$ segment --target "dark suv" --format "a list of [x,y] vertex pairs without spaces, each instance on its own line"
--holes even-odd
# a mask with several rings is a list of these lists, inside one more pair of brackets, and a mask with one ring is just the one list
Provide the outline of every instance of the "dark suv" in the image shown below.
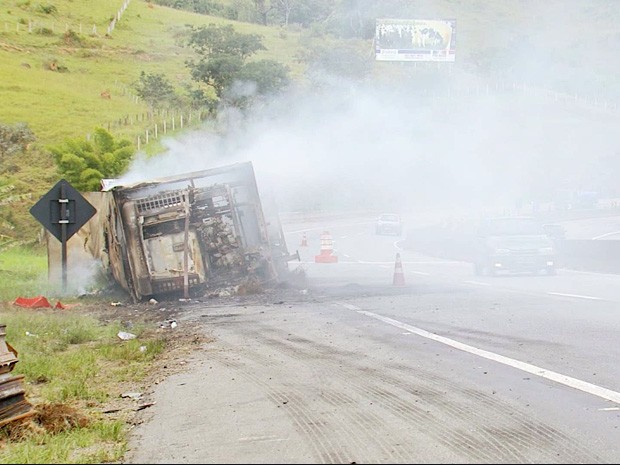
[[523,272],[538,273],[543,271],[550,275],[556,274],[556,259],[557,255],[554,243],[545,232],[542,225],[534,217],[503,217],[483,220],[480,225],[475,246],[474,268],[477,275],[494,275],[504,272]]

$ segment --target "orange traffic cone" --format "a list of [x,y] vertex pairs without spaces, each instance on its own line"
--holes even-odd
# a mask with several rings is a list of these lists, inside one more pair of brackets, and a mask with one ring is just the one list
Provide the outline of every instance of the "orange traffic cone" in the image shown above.
[[396,256],[395,266],[393,280],[393,285],[396,286],[405,286],[405,282],[400,255],[400,253],[397,253]]
[[321,235],[321,247],[320,254],[315,256],[315,263],[336,263],[338,260],[337,256],[333,255],[333,242],[331,234],[328,231],[324,231]]
[[302,241],[301,242],[300,246],[303,247],[307,247],[308,245],[307,240],[306,233],[303,233]]

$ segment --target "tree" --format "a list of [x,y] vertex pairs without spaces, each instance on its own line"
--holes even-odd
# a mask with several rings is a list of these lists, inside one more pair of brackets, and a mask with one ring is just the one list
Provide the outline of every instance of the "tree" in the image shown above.
[[278,13],[282,16],[283,20],[285,26],[288,26],[291,13],[294,9],[299,0],[274,0],[274,7]]
[[260,24],[267,26],[268,24],[267,18],[269,13],[274,7],[266,0],[254,0],[257,15],[259,19]]
[[236,77],[237,80],[244,82],[253,82],[257,86],[256,90],[258,94],[265,95],[274,93],[286,86],[290,83],[289,72],[288,68],[277,61],[267,59],[245,64]]
[[330,17],[335,7],[334,0],[279,0],[278,3],[280,3],[278,10],[281,14],[287,11],[286,4],[290,7],[288,19],[291,22],[300,24],[305,27],[324,22]]
[[212,23],[207,26],[195,27],[191,28],[188,41],[188,45],[193,48],[203,59],[209,56],[220,55],[224,55],[239,56],[243,61],[260,50],[266,50],[262,43],[262,36],[255,34],[244,34],[236,32],[232,25],[218,26]]
[[66,139],[64,143],[50,149],[60,173],[77,189],[83,191],[100,191],[100,181],[105,178],[114,178],[123,174],[127,169],[134,153],[134,148],[129,140],[123,139],[116,141],[110,133],[101,128],[96,128],[92,142],[85,139]]
[[202,59],[192,67],[190,72],[191,76],[195,81],[202,82],[211,86],[215,89],[216,95],[221,98],[225,90],[231,86],[235,78],[243,67],[243,61],[241,57],[232,55],[217,55],[209,59]]
[[25,151],[30,143],[36,140],[35,136],[26,123],[18,123],[12,126],[4,124],[0,124],[0,162],[4,160],[5,157],[16,153]]
[[163,74],[155,73],[146,73],[142,70],[139,80],[134,83],[134,87],[139,97],[143,99],[149,106],[151,110],[163,107],[167,103],[171,103],[177,98],[173,87]]
[[[261,36],[254,34],[243,34],[236,32],[231,25],[221,26],[212,24],[196,28],[192,27],[187,44],[193,48],[199,57],[197,61],[191,60],[186,62],[193,80],[213,88],[218,99],[226,99],[228,103],[242,107],[246,106],[253,96],[245,92],[237,93],[238,83],[246,84],[250,83],[256,94],[265,95],[280,90],[289,83],[288,68],[272,60],[260,60],[248,62],[248,58],[261,50],[266,50],[262,43]],[[193,93],[196,98],[204,96],[204,91]]]

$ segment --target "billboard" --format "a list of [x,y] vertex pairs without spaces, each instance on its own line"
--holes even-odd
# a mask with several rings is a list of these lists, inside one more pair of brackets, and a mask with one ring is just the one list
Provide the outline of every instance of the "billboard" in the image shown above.
[[376,19],[375,51],[376,60],[385,61],[455,62],[456,20],[393,19]]

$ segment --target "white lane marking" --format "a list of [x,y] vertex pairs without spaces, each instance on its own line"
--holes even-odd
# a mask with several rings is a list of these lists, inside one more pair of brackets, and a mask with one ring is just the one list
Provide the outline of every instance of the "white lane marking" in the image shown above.
[[252,437],[243,437],[239,438],[240,443],[241,442],[266,442],[283,441],[287,441],[290,439],[288,438],[282,438],[274,436],[254,436]]
[[[441,264],[450,263],[448,262],[444,262],[422,261],[402,261],[401,259],[401,264],[405,265],[409,265],[411,264],[415,265],[426,264]],[[359,260],[358,262],[362,264],[395,264],[395,261],[367,261]],[[458,263],[456,262],[451,262],[454,263]]]
[[379,267],[383,268],[387,268],[387,269],[391,268],[390,266],[386,265],[379,265]]
[[563,268],[562,267],[562,272],[565,273],[587,274],[591,275],[602,276],[606,276],[618,278],[619,276],[618,274],[601,272],[590,271],[574,270]]
[[430,273],[418,271],[409,271],[408,269],[407,274],[411,273],[414,274],[423,275],[427,276],[431,274]]
[[362,310],[353,305],[347,304],[340,304],[359,313],[384,322],[391,325],[418,335],[469,353],[494,361],[567,386],[599,397],[620,404],[620,392],[615,391],[555,372],[491,352],[474,347],[421,329],[375,313]]
[[601,411],[620,411],[620,407],[610,407],[606,408],[601,408],[597,410]]
[[594,237],[593,236],[591,240],[595,240],[599,239],[613,235],[620,234],[620,231],[613,231],[615,232],[611,232],[603,234]]
[[[349,264],[370,265],[389,265],[394,266],[396,262],[376,262],[356,260],[357,261],[340,261],[335,264]],[[431,264],[435,262],[400,262],[404,265],[412,264],[416,265],[421,264]],[[296,263],[300,263],[307,264],[316,263],[313,261],[301,261]],[[350,256],[343,254],[341,255],[347,258],[351,258]],[[428,274],[430,273],[418,272],[413,273],[424,274]]]
[[553,295],[568,297],[580,298],[584,299],[595,300],[604,300],[604,299],[597,297],[582,295],[571,294],[554,292],[548,292],[548,294]]
[[350,258],[351,258],[349,255],[345,254],[343,254],[343,257]]
[[465,283],[469,284],[480,285],[489,286],[490,284],[490,283],[474,281],[462,281]]
[[[285,234],[296,234],[304,232],[315,231],[328,231],[331,229],[341,228],[345,227],[349,227],[355,225],[359,225],[372,224],[374,221],[367,221],[363,222],[359,222],[334,225],[328,226],[314,227],[296,230],[290,231],[285,231]],[[360,235],[365,233],[359,233]]]
[[340,236],[340,239],[345,239],[349,236],[343,235],[345,236]]

